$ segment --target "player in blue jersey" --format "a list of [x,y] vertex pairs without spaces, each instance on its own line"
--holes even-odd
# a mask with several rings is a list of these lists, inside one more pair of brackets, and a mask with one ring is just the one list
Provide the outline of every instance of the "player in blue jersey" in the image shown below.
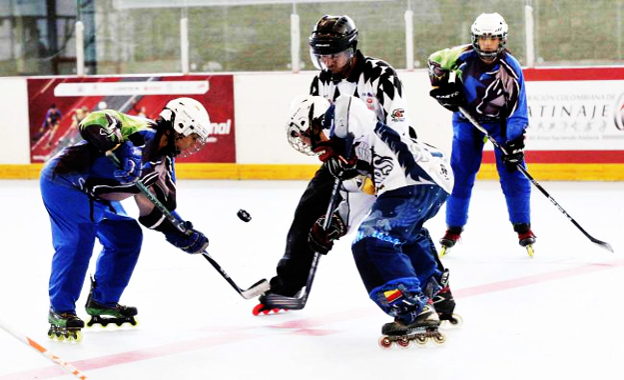
[[[207,140],[210,123],[207,111],[198,101],[188,98],[179,98],[168,102],[156,121],[134,117],[112,110],[103,110],[92,113],[79,123],[79,131],[84,140],[61,151],[43,167],[40,178],[40,188],[44,204],[50,217],[54,250],[49,286],[50,308],[48,319],[51,325],[48,336],[53,339],[80,340],[84,322],[77,316],[75,304],[80,295],[96,239],[100,242],[103,248],[98,258],[86,309],[92,320],[103,324],[128,322],[135,324],[136,308],[118,304],[119,300],[130,279],[138,259],[142,243],[142,232],[139,222],[146,227],[162,232],[170,243],[188,253],[201,253],[208,245],[208,239],[188,222],[189,234],[182,233],[141,193],[135,183],[142,181],[170,211],[176,209],[175,157],[188,155],[200,149]],[[127,215],[119,201],[134,196],[139,209],[138,222]],[[122,165],[118,168],[105,154],[111,150]]]
[[531,252],[536,239],[530,224],[530,182],[517,168],[518,164],[525,165],[523,152],[525,133],[528,123],[528,113],[523,74],[519,63],[506,48],[508,26],[498,13],[479,15],[471,27],[472,44],[458,46],[433,53],[429,58],[429,73],[433,89],[429,94],[446,108],[453,111],[453,137],[451,163],[455,178],[453,190],[447,202],[446,214],[447,232],[440,241],[444,252],[455,245],[467,222],[469,205],[476,175],[481,165],[484,137],[458,109],[462,107],[471,114],[509,154],[505,155],[495,150],[496,164],[502,189],[505,196],[510,220],[519,238],[519,244]]

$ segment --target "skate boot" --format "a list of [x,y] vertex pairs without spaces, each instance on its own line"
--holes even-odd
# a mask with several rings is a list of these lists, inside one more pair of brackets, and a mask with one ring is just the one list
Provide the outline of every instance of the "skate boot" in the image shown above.
[[443,271],[439,281],[440,290],[432,297],[431,301],[441,321],[441,326],[450,325],[450,327],[459,327],[463,322],[462,316],[453,313],[456,305],[449,284],[449,270],[448,268]]
[[439,344],[444,343],[446,339],[445,335],[438,331],[440,320],[434,306],[430,304],[426,304],[411,323],[407,323],[397,316],[394,322],[387,323],[382,326],[382,336],[379,341],[381,348],[390,348],[394,342],[402,347],[408,347],[411,341],[415,341],[419,345],[425,345],[430,339]]
[[513,224],[514,231],[517,232],[519,240],[519,244],[527,249],[527,253],[528,253],[530,257],[533,257],[534,251],[532,246],[536,241],[536,237],[532,231],[531,232],[530,224],[526,223],[521,223],[519,224]]
[[305,290],[305,287],[289,284],[286,285],[282,279],[276,276],[270,279],[270,289],[262,294],[258,299],[258,304],[253,308],[252,313],[254,316],[274,314],[291,310],[299,310],[303,308],[299,298]]
[[121,327],[124,323],[128,323],[133,326],[136,326],[138,322],[136,321],[135,316],[139,313],[136,307],[121,305],[118,303],[110,306],[101,304],[94,300],[93,299],[93,291],[96,285],[96,284],[92,277],[91,281],[92,285],[90,293],[85,306],[87,312],[91,317],[86,326],[91,327],[97,324],[105,327],[109,324],[114,324]]
[[253,308],[252,313],[255,317],[261,314],[265,315],[272,314],[277,314],[281,312],[286,312],[290,310],[284,303],[284,298],[292,298],[274,292],[268,291],[260,296],[258,299],[258,304]]
[[456,304],[449,286],[447,284],[433,299],[433,304],[438,314],[440,320],[443,325],[448,324],[452,327],[458,327],[462,325],[463,321],[462,317],[459,315],[454,313],[454,311]]
[[460,238],[460,236],[463,230],[463,227],[448,226],[447,230],[444,236],[440,239],[441,249],[439,256],[441,257],[447,254],[451,248],[455,245]]
[[82,334],[81,330],[84,326],[84,322],[73,312],[57,313],[50,307],[48,318],[48,320],[51,325],[47,335],[51,339],[61,341],[74,341],[78,342],[82,340]]

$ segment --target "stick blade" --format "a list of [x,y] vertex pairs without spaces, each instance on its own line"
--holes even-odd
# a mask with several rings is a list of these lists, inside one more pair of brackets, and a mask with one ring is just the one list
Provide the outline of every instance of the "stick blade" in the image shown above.
[[270,289],[270,284],[266,279],[262,279],[256,283],[246,290],[242,290],[240,293],[243,298],[247,299],[251,299],[259,296],[264,293]]
[[601,241],[596,241],[594,242],[603,248],[611,252],[612,253],[614,253],[614,251],[612,247],[609,243]]

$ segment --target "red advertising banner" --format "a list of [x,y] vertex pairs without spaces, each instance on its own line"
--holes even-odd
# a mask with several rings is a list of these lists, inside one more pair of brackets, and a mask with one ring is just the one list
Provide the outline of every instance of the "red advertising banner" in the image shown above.
[[40,78],[28,79],[28,91],[31,146],[31,163],[44,162],[63,148],[81,140],[76,126],[88,113],[102,109],[114,109],[127,114],[156,119],[167,102],[178,97],[188,97],[196,99],[206,107],[211,121],[210,137],[206,146],[200,152],[177,162],[226,163],[234,163],[236,159],[233,84],[233,75],[191,75],[187,76],[152,76],[134,77]]

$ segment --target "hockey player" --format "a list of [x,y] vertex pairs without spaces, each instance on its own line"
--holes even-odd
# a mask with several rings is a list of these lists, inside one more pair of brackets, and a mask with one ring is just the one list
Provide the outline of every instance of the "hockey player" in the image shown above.
[[[316,24],[309,38],[310,52],[313,63],[320,70],[311,83],[310,94],[334,101],[342,94],[352,95],[361,98],[378,119],[402,135],[411,130],[403,94],[403,87],[394,69],[387,63],[378,59],[364,56],[358,48],[358,30],[352,19],[345,15],[339,16],[325,15]],[[305,286],[314,253],[308,242],[307,232],[327,207],[333,184],[333,178],[329,172],[326,164],[323,164],[308,185],[294,213],[294,218],[287,236],[285,252],[277,267],[277,275],[271,279],[271,293],[292,297]],[[264,298],[258,300],[263,304]]]
[[[121,205],[121,200],[134,196],[140,211],[138,221],[145,226],[163,233],[167,241],[188,253],[201,253],[208,245],[208,239],[186,222],[191,232],[187,235],[179,232],[137,188],[136,182],[140,181],[152,191],[170,211],[176,209],[176,195],[174,161],[177,156],[190,154],[200,149],[206,142],[210,124],[209,117],[205,109],[198,101],[188,98],[178,98],[167,103],[156,121],[142,119],[111,110],[96,111],[87,116],[79,125],[79,131],[84,140],[61,151],[43,167],[40,178],[40,187],[44,204],[50,216],[54,249],[49,287],[50,305],[48,320],[51,325],[48,336],[53,339],[80,340],[84,322],[76,315],[75,304],[79,297],[97,237],[103,247],[97,261],[95,274],[86,306],[86,312],[94,318],[89,323],[128,322],[136,325],[137,308],[118,304],[119,300],[133,273],[142,246],[142,231],[136,220],[128,216]],[[122,168],[117,168],[105,154],[111,150],[121,163]]]
[[442,254],[456,244],[468,219],[468,211],[473,185],[481,163],[485,137],[457,109],[461,106],[471,114],[509,154],[505,155],[495,150],[496,163],[503,192],[505,196],[510,220],[519,238],[519,242],[532,256],[532,245],[537,241],[530,224],[530,183],[517,169],[517,165],[525,166],[523,149],[525,132],[528,125],[528,114],[524,80],[520,65],[505,47],[508,27],[503,18],[497,13],[479,15],[471,27],[472,44],[458,46],[433,53],[429,58],[429,72],[433,89],[429,94],[446,108],[453,111],[453,136],[451,165],[455,178],[455,184],[447,204],[446,213],[447,230],[440,242],[443,247]]
[[[441,343],[445,338],[437,331],[440,321],[432,300],[442,289],[436,255],[430,235],[423,224],[436,215],[451,191],[453,178],[446,156],[436,148],[396,131],[380,121],[362,100],[349,95],[340,95],[332,105],[324,98],[308,96],[295,101],[288,131],[289,140],[318,153],[332,176],[342,179],[346,190],[353,191],[367,178],[371,181],[375,196],[366,206],[366,216],[359,226],[351,248],[359,272],[370,297],[381,309],[395,319],[383,326],[384,346],[389,346],[393,340],[404,344],[415,338],[422,344],[430,337]],[[349,227],[354,227],[352,213],[362,215],[345,199],[334,214],[321,216],[309,231],[309,241],[317,252],[328,252],[335,240],[346,234]],[[323,227],[324,220],[330,216],[331,221],[326,231]]]

